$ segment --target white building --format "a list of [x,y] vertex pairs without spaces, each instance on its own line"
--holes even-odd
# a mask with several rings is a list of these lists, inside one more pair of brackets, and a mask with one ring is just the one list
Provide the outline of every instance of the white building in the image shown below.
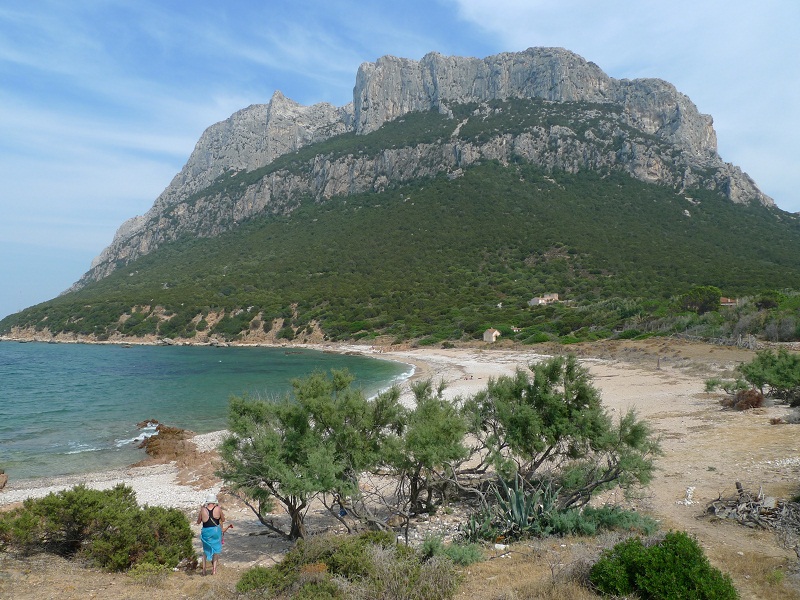
[[543,296],[539,297],[535,297],[528,301],[528,305],[531,306],[544,305],[560,301],[557,293],[548,293]]

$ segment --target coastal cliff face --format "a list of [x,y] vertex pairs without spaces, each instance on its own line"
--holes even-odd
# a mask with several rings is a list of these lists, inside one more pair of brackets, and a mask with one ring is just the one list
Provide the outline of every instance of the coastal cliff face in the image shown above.
[[[719,158],[711,116],[701,114],[691,100],[667,82],[658,79],[616,80],[574,53],[558,48],[533,48],[521,53],[505,53],[482,59],[444,56],[432,52],[419,61],[387,56],[358,68],[352,103],[340,108],[324,103],[305,107],[276,92],[268,104],[250,106],[205,130],[187,162],[146,214],[129,219],[119,228],[111,245],[94,260],[90,269],[72,290],[109,275],[114,269],[184,235],[213,236],[235,227],[238,223],[257,214],[289,212],[304,195],[321,201],[336,196],[383,189],[390,184],[445,173],[457,178],[460,169],[487,160],[506,162],[520,157],[547,170],[618,169],[639,180],[682,189],[697,187],[717,190],[735,203],[774,204],[743,171]],[[346,132],[364,136],[409,113],[434,110],[452,117],[455,105],[476,104],[475,118],[491,118],[493,101],[543,100],[542,110],[558,112],[567,103],[581,103],[583,115],[528,127],[517,132],[496,131],[477,140],[459,136],[459,125],[448,139],[400,148],[387,148],[374,155],[340,156],[318,154],[298,168],[276,170],[232,193],[225,191],[202,193],[219,179],[265,167],[280,157]]]

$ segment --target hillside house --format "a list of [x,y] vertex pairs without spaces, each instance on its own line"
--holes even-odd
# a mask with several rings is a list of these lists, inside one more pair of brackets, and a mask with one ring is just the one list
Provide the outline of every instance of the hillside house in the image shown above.
[[556,293],[549,293],[539,297],[535,297],[528,301],[528,306],[533,306],[544,305],[554,303],[559,301],[558,294]]
[[720,299],[720,306],[727,307],[733,307],[738,306],[738,299],[734,298],[722,297]]
[[483,339],[485,342],[494,343],[501,334],[497,329],[491,328],[486,330],[483,334]]

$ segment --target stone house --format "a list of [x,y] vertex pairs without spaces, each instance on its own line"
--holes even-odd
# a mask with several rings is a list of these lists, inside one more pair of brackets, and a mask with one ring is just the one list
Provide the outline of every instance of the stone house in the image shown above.
[[544,305],[560,301],[557,293],[549,293],[539,297],[535,297],[528,301],[528,305],[531,306]]
[[494,343],[501,334],[499,331],[493,328],[488,328],[483,334],[483,339],[485,342]]

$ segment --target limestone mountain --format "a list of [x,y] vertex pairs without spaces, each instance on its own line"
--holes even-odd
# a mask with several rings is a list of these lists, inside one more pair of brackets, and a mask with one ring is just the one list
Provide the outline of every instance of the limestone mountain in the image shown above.
[[[388,57],[359,67],[351,104],[303,106],[276,92],[269,103],[246,108],[205,130],[187,162],[146,214],[127,221],[81,280],[68,293],[0,320],[0,334],[47,340],[190,340],[195,343],[386,339],[427,344],[480,339],[488,327],[521,344],[682,333],[732,339],[754,334],[777,340],[800,339],[800,264],[800,216],[779,210],[743,171],[719,158],[712,119],[662,79],[616,80],[575,54],[562,49],[538,48],[479,59],[429,54],[419,61]],[[700,315],[681,299],[697,294],[745,299],[742,304]],[[558,303],[536,304],[535,298],[557,293]]]
[[[523,52],[500,54],[483,59],[428,54],[419,61],[388,56],[361,65],[356,76],[352,103],[339,108],[325,103],[305,107],[276,92],[268,104],[253,105],[206,129],[185,165],[146,214],[126,221],[118,230],[112,243],[93,261],[91,268],[72,289],[78,289],[174,240],[189,236],[214,237],[257,215],[289,213],[307,196],[321,203],[333,197],[372,191],[443,173],[452,174],[490,159],[507,164],[519,159],[552,171],[620,171],[644,182],[662,185],[678,191],[697,188],[717,191],[733,203],[772,206],[772,202],[740,168],[724,162],[718,154],[712,120],[669,83],[658,79],[617,80],[605,74],[598,66],[565,49],[535,47]],[[389,147],[342,154],[321,142],[364,137],[408,114],[434,111],[449,118],[452,126],[437,137]],[[494,121],[513,101],[534,101],[512,129],[499,127],[473,136],[476,124]]]

